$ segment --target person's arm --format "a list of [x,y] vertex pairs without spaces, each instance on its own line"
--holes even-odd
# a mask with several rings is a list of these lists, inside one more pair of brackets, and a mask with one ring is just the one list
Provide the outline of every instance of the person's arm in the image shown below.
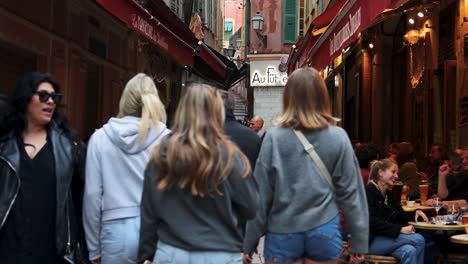
[[157,246],[158,239],[157,230],[158,225],[157,214],[153,208],[153,193],[156,189],[156,184],[155,180],[158,169],[155,161],[150,161],[145,172],[142,197],[141,202],[141,221],[139,245],[138,254],[139,263],[143,263],[146,261],[152,261],[154,257]]
[[83,200],[83,221],[87,244],[89,252],[89,256],[90,260],[98,260],[101,256],[100,248],[101,248],[100,244],[101,222],[102,210],[101,206],[102,202],[103,189],[102,180],[100,154],[96,134],[89,140],[86,162],[85,190]]
[[437,194],[440,198],[444,199],[448,197],[449,191],[447,185],[447,176],[450,170],[448,166],[449,165],[443,165],[439,167],[439,174]]
[[263,163],[262,156],[267,154],[270,151],[262,148],[262,149],[253,174],[253,179],[256,183],[258,188],[259,201],[256,216],[253,220],[247,222],[247,223],[244,241],[244,252],[251,256],[255,251],[261,237],[265,234],[267,226],[267,217],[272,206],[274,181],[275,175],[271,171],[269,162]]
[[338,157],[333,168],[330,171],[335,189],[337,202],[344,215],[350,235],[350,252],[355,253],[367,253],[368,249],[369,223],[369,214],[364,186],[358,162],[351,145],[344,131],[342,131],[343,135],[338,151]]
[[251,174],[244,178],[241,177],[244,171],[245,166],[242,159],[238,156],[236,156],[233,171],[228,179],[228,183],[227,187],[233,203],[233,207],[240,218],[244,221],[251,220],[256,216],[256,212],[258,201],[258,192],[256,184]]
[[422,218],[424,222],[428,223],[429,221],[429,220],[426,214],[421,210],[417,210],[416,209],[414,218],[415,222],[418,222],[418,218],[420,217]]

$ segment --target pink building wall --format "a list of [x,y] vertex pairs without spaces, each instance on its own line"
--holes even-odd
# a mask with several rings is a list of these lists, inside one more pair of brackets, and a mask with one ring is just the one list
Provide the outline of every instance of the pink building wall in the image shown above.
[[257,35],[255,31],[251,28],[250,37],[250,53],[255,53],[257,50],[257,54],[268,53],[281,53],[285,54],[289,53],[292,44],[283,44],[283,8],[284,10],[283,0],[259,0],[255,1],[251,1],[251,18],[255,15],[257,11],[260,11],[260,15],[262,15],[264,19],[263,29],[260,33],[267,36],[267,44],[265,48],[262,42]]
[[225,22],[227,18],[233,21],[234,21],[233,29],[233,33],[237,31],[241,26],[242,28],[244,7],[243,4],[244,0],[225,0]]

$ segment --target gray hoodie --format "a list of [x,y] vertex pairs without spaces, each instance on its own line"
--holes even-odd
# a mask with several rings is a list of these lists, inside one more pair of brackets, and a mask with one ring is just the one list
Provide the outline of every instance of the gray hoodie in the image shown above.
[[143,186],[144,172],[154,147],[170,130],[162,123],[158,123],[156,127],[152,124],[145,139],[140,143],[138,132],[141,118],[130,116],[126,116],[122,118],[112,118],[102,128],[95,131],[90,140],[88,146],[86,164],[86,180],[83,204],[83,221],[91,260],[100,258],[100,237],[101,223],[108,220],[140,216],[140,204]]

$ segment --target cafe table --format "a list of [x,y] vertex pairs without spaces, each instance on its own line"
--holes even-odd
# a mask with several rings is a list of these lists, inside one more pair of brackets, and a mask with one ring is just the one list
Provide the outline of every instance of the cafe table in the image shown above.
[[434,207],[430,206],[420,205],[422,204],[417,203],[410,207],[409,207],[405,205],[402,206],[402,209],[406,212],[412,212],[418,210],[428,211],[431,210],[435,210]]
[[464,244],[468,245],[468,234],[457,234],[459,235],[454,235],[450,237],[450,241],[454,243],[460,244]]
[[468,228],[468,225],[460,224],[451,225],[443,224],[437,224],[421,222],[409,222],[407,223],[413,226],[417,229],[432,230],[451,231],[456,231],[460,230],[462,231],[466,229],[464,228]]

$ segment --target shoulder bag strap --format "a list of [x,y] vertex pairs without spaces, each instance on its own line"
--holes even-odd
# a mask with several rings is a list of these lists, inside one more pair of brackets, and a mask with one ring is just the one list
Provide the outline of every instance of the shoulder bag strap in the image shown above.
[[335,191],[331,176],[328,170],[319,156],[315,150],[313,146],[306,138],[302,132],[297,130],[293,130],[296,135],[304,147],[305,151],[309,154],[312,159],[316,164],[329,184],[332,190]]

